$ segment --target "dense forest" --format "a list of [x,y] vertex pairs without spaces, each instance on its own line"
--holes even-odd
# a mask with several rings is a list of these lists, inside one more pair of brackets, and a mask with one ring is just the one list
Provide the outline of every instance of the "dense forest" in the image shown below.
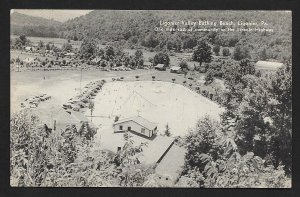
[[[59,37],[74,40],[83,40],[87,38],[92,38],[98,41],[100,44],[115,43],[124,47],[129,48],[145,47],[145,48],[156,51],[167,50],[181,51],[185,49],[191,49],[196,46],[198,41],[203,39],[207,41],[211,44],[223,47],[231,47],[242,46],[243,50],[250,51],[250,57],[254,59],[259,59],[259,54],[263,54],[270,59],[275,59],[280,61],[287,59],[291,56],[291,44],[292,26],[290,13],[273,11],[274,12],[244,11],[226,11],[191,11],[187,12],[183,11],[125,11],[103,10],[96,10],[85,15],[68,21],[57,26],[52,24],[47,27],[39,26],[25,26],[21,28],[12,27],[14,35],[22,33],[28,36],[40,36]],[[183,21],[181,20],[199,21],[203,21],[207,20],[212,21],[228,21],[259,22],[264,21],[268,23],[268,27],[273,28],[275,32],[178,32],[154,31],[154,28],[160,26],[160,21]],[[180,28],[180,25],[174,25],[175,28]],[[207,28],[212,27],[207,24]]]

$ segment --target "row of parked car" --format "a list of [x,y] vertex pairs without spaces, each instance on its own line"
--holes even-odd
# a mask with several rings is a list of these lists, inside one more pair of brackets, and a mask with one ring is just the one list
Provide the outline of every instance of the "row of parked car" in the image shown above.
[[67,103],[63,104],[63,108],[66,110],[71,109],[75,111],[79,111],[84,108],[88,108],[89,106],[89,102],[90,100],[95,98],[96,95],[102,87],[105,82],[105,80],[100,80],[92,82],[91,82],[86,85],[82,90],[80,94],[70,99],[69,100]]
[[21,103],[21,107],[24,108],[34,108],[38,106],[40,102],[41,102],[51,99],[51,96],[50,96],[46,94],[39,94],[41,95],[37,95],[30,98],[25,99],[25,101]]

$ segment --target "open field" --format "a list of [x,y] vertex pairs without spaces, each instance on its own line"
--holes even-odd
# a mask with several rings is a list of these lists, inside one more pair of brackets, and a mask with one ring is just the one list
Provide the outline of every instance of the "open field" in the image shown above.
[[11,60],[13,57],[14,59],[19,58],[21,60],[23,60],[29,57],[32,58],[38,58],[42,60],[45,60],[47,57],[49,60],[53,60],[56,59],[52,56],[46,55],[48,56],[43,56],[37,53],[32,53],[24,52],[17,50],[11,50],[10,52],[10,56]]
[[[53,43],[56,46],[60,48],[62,47],[62,45],[68,41],[67,39],[59,38],[55,38],[39,37],[27,37],[33,44],[34,45],[36,46],[39,42],[40,41],[44,42],[44,44],[47,44],[49,42]],[[81,44],[81,41],[75,41],[71,40],[70,42],[74,48],[79,48]],[[18,37],[17,35],[11,35],[11,40],[12,40]]]

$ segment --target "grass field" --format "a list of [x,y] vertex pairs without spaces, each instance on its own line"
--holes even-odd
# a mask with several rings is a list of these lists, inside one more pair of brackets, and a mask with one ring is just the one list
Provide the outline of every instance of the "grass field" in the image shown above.
[[37,53],[32,53],[24,52],[17,50],[11,50],[10,53],[10,58],[13,59],[11,58],[17,59],[15,58],[20,58],[20,60],[23,60],[27,58],[28,57],[34,58],[38,58],[42,60],[45,60],[47,57],[50,61],[51,60],[55,58],[52,56],[48,56],[50,55],[45,56],[45,57]]
[[[38,41],[42,41],[44,44],[48,44],[46,43],[51,42],[56,46],[60,48],[62,47],[62,45],[68,41],[67,39],[59,38],[55,38],[39,37],[26,37],[34,44],[32,45],[36,45],[40,42]],[[70,41],[73,47],[75,48],[79,48],[82,42],[80,41],[74,41],[72,40]],[[11,35],[11,39],[14,39],[18,37],[19,36],[13,35]]]

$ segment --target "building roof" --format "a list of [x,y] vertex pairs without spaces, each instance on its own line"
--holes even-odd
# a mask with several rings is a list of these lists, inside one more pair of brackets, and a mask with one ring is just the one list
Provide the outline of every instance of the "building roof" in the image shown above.
[[174,70],[180,70],[182,68],[178,66],[173,66],[169,69]]
[[100,59],[102,58],[96,57],[90,61],[95,62],[96,62],[96,63],[102,60]]
[[159,175],[166,175],[170,176],[174,179],[177,179],[182,171],[184,164],[185,155],[186,151],[185,148],[179,146],[174,144],[170,149],[168,152],[157,166],[155,170],[155,173]]
[[22,61],[28,63],[34,62],[35,58],[29,57],[26,58]]
[[34,48],[30,46],[28,46],[24,48],[27,50],[30,50]]
[[153,65],[152,64],[151,62],[144,62],[144,65],[149,66]]
[[163,68],[164,66],[164,64],[158,64],[154,67],[157,68]]
[[164,156],[164,152],[165,153],[170,146],[171,146],[175,139],[172,137],[171,137],[159,135],[152,140],[148,142],[147,146],[143,148],[143,153],[142,151],[143,157],[139,158],[139,160],[143,163],[148,164],[152,164],[158,162],[161,157],[168,155],[169,153]]
[[278,62],[264,61],[257,61],[255,65],[258,67],[268,69],[276,69],[284,65],[283,64],[283,63]]
[[130,121],[132,121],[150,130],[156,129],[154,128],[157,127],[157,124],[149,121],[146,119],[140,116],[136,116],[134,117],[133,117],[122,119],[114,123],[114,125]]

